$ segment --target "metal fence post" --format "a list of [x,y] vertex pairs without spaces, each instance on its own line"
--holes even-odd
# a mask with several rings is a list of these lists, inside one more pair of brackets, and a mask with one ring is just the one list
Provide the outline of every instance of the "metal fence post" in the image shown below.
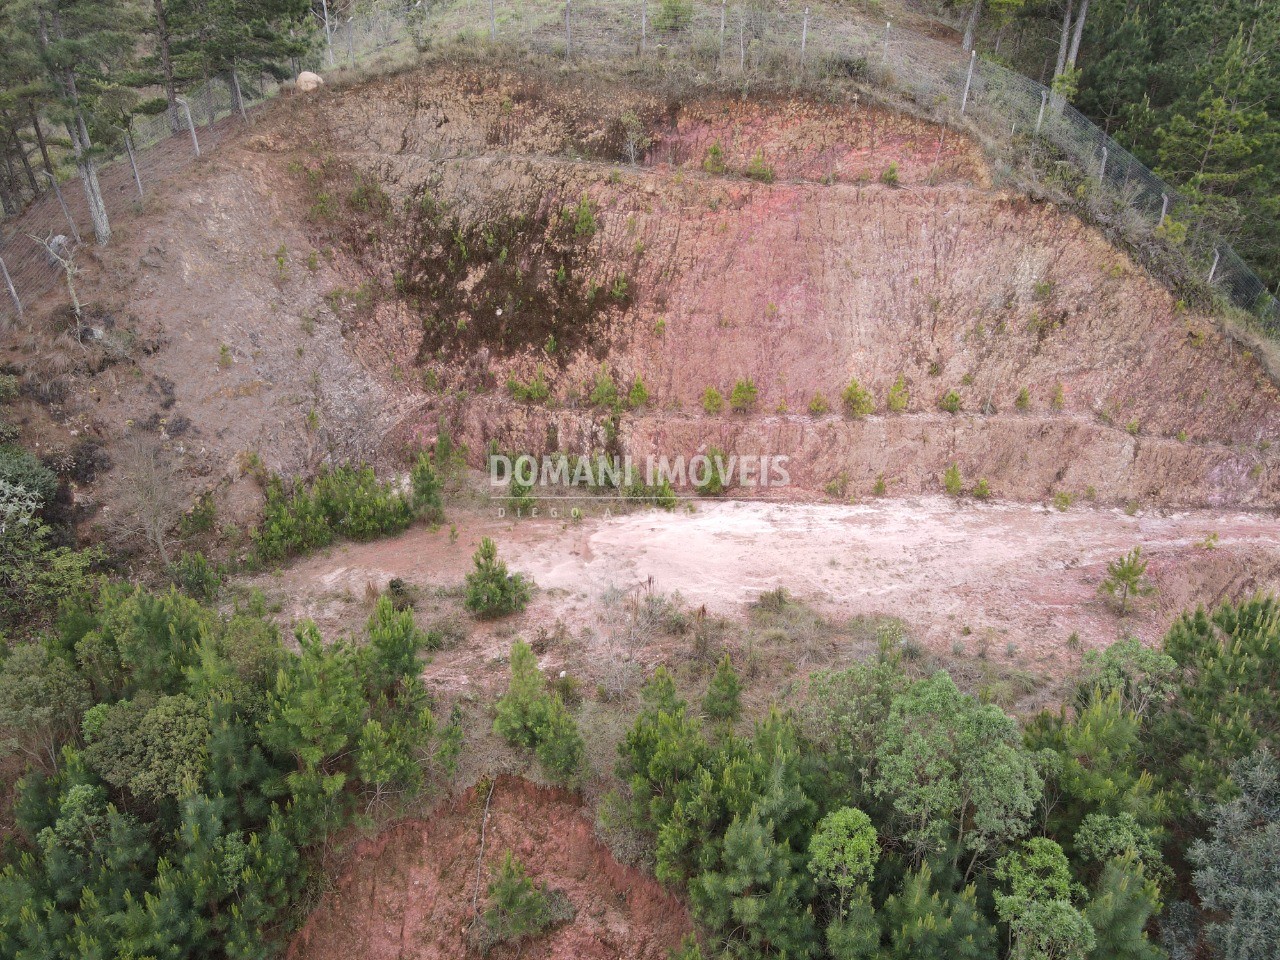
[[1048,101],[1048,90],[1041,90],[1041,103],[1037,120],[1035,132],[1037,136],[1040,134],[1047,105]]
[[1162,205],[1159,225],[1163,226],[1166,221],[1169,203],[1169,198],[1167,193],[1162,195]]
[[56,196],[65,218],[70,228],[73,237],[78,244],[82,240],[77,227],[70,214],[56,178],[49,171],[44,171],[44,175],[48,178],[53,187]]
[[6,286],[15,306],[19,320],[23,319],[23,306],[2,257],[0,257],[0,275],[2,275]]
[[124,140],[140,198],[143,198],[145,195],[136,160],[135,153],[131,138],[127,130],[124,134]]
[[739,33],[740,47],[740,72],[745,73],[745,25],[740,13]]
[[1102,148],[1101,164],[1099,174],[1099,180],[1100,184],[1104,183],[1108,159],[1108,148],[1104,145]]
[[566,59],[570,59],[572,55],[571,13],[571,0],[566,0],[565,9],[566,50]]
[[189,131],[193,145],[195,154],[197,158],[201,156],[201,150],[196,129],[189,104],[184,98],[175,98],[177,103],[183,108],[187,121]]
[[1213,284],[1220,259],[1220,250],[1216,246],[1214,249],[1214,258],[1208,277],[1208,283]]
[[800,59],[802,67],[805,61],[809,20],[809,9],[807,6],[804,11],[800,52]]
[[497,37],[496,28],[496,21],[495,0],[489,0],[490,35],[491,41],[496,41]]
[[968,68],[962,101],[961,114],[964,114],[967,108],[967,104],[969,97],[976,58],[976,49],[972,51]]
[[890,34],[891,26],[891,22],[886,22],[886,27],[883,48],[882,62],[887,63],[889,47]]
[[642,24],[641,51],[644,52],[647,45],[647,0],[641,0]]

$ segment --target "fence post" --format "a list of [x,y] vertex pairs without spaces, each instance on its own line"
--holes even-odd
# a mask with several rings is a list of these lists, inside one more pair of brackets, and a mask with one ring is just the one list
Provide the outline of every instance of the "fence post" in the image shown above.
[[489,0],[490,34],[491,41],[496,41],[496,21],[495,0]]
[[2,257],[0,257],[0,275],[2,275],[9,293],[14,303],[19,321],[23,318],[23,309],[21,301]]
[[197,158],[201,156],[201,151],[197,134],[190,107],[187,101],[183,98],[175,98],[176,102],[183,108],[187,121],[189,131],[193,144],[195,154]]
[[353,17],[347,21],[347,34],[348,56],[349,66],[354,67],[356,62],[354,51],[354,36],[355,30]]
[[[232,82],[234,90],[234,96],[244,123],[248,124],[249,120],[245,106],[244,99],[238,77],[238,73],[233,65],[231,72]],[[330,57],[332,60],[332,55],[330,50]]]
[[740,72],[745,74],[745,29],[744,22],[740,16],[739,30],[740,50]]
[[803,21],[800,54],[801,65],[803,66],[805,60],[809,19],[809,9],[807,6],[804,11],[804,17]]
[[885,38],[884,39],[882,61],[887,64],[891,26],[891,22],[886,22]]
[[572,54],[571,15],[571,0],[566,0],[565,9],[566,50],[566,59],[571,59]]
[[1109,152],[1107,147],[1103,145],[1099,176],[1100,186],[1103,182],[1104,184]]
[[1168,194],[1162,194],[1162,206],[1159,224],[1159,226],[1163,226],[1167,217],[1169,202]]
[[644,52],[647,46],[647,0],[640,0],[642,11],[642,26],[641,51]]
[[65,218],[70,228],[73,237],[78,244],[82,240],[77,227],[70,214],[56,178],[49,171],[44,171],[44,175],[48,178],[54,189],[57,198]]
[[145,196],[143,187],[138,168],[134,148],[129,134],[126,130],[124,134],[124,139],[135,181],[139,193],[140,199]]
[[961,114],[964,114],[967,108],[967,102],[969,97],[976,58],[976,48],[971,53],[971,57],[969,63],[964,91],[962,99]]
[[1220,250],[1216,246],[1214,249],[1214,258],[1208,277],[1208,283],[1212,284],[1214,280],[1219,263],[1220,257]]
[[1035,132],[1037,136],[1040,134],[1047,105],[1048,101],[1048,90],[1042,90],[1041,95],[1041,103],[1037,120]]

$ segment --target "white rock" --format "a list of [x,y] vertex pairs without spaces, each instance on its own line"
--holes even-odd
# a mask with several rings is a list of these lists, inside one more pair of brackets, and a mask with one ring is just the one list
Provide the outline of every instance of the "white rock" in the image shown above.
[[310,92],[324,85],[324,79],[319,75],[310,71],[303,71],[298,76],[296,82],[297,89],[301,92]]

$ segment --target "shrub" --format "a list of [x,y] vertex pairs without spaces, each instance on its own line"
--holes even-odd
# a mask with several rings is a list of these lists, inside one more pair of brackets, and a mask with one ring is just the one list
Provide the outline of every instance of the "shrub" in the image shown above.
[[466,576],[466,590],[465,605],[467,609],[482,619],[495,618],[524,610],[530,598],[530,587],[521,574],[508,574],[506,564],[498,558],[496,545],[491,538],[485,537],[473,557],[475,570]]
[[371,468],[346,465],[321,473],[310,487],[297,480],[290,487],[277,475],[267,481],[266,501],[262,523],[252,534],[254,562],[261,564],[277,563],[285,559],[327,546],[340,537],[360,541],[403,531],[414,519],[414,506],[392,483],[380,483]]
[[496,875],[487,888],[487,906],[476,929],[475,938],[482,954],[487,954],[491,948],[499,944],[517,944],[540,935],[556,925],[573,919],[575,911],[565,895],[557,891],[548,891],[543,885],[536,885],[527,875],[523,865],[508,849]]
[[829,410],[829,406],[827,401],[823,394],[817,392],[811,400],[808,408],[811,415],[818,416],[826,414]]
[[1015,408],[1020,411],[1024,412],[1030,409],[1030,397],[1028,388],[1022,387],[1019,391],[1015,400]]
[[1051,409],[1055,411],[1061,411],[1065,405],[1065,392],[1062,384],[1058,383],[1056,386],[1050,402]]
[[511,649],[511,675],[508,691],[497,703],[493,730],[510,744],[534,750],[540,762],[560,782],[569,783],[582,767],[585,756],[585,746],[577,725],[560,696],[550,694],[531,648],[525,642],[517,640]]
[[954,390],[949,390],[939,401],[939,408],[945,412],[952,414],[956,414],[961,410],[962,402],[958,393]]
[[46,467],[31,453],[16,446],[2,446],[0,450],[0,479],[14,486],[18,486],[36,498],[41,506],[49,504],[56,494],[59,482],[54,472]]
[[881,175],[880,179],[883,184],[890,187],[898,187],[900,183],[900,178],[898,164],[892,161]]
[[630,409],[637,409],[646,405],[649,401],[650,395],[640,375],[637,375],[628,393],[627,404]]
[[1135,546],[1128,554],[1108,563],[1106,575],[1098,588],[1101,593],[1111,598],[1121,614],[1127,613],[1131,598],[1147,596],[1155,589],[1146,578],[1147,561],[1142,558],[1140,547]]
[[733,412],[747,413],[753,409],[758,399],[758,389],[751,379],[743,379],[736,382],[730,397],[730,405]]
[[705,172],[712,174],[724,174],[727,168],[724,157],[724,152],[719,142],[715,140],[707,149],[702,165]]
[[713,720],[726,721],[735,721],[741,713],[740,694],[741,686],[737,675],[733,668],[728,654],[725,654],[712,678],[703,701],[703,709],[706,715]]
[[948,467],[944,473],[943,482],[944,487],[947,493],[952,496],[958,496],[962,493],[963,487],[963,483],[961,475],[957,465],[953,463]]
[[723,398],[720,392],[714,387],[708,387],[704,393],[702,399],[702,405],[705,411],[709,414],[718,414],[722,412],[724,404]]
[[693,16],[693,6],[689,0],[660,0],[659,10],[654,20],[655,27],[660,30],[675,32],[683,29],[689,25]]
[[979,478],[973,490],[973,494],[977,499],[984,500],[989,499],[991,495],[991,491],[988,482],[985,478]]
[[879,473],[873,486],[873,495],[878,496],[884,496],[887,492],[887,483],[884,473]]
[[695,483],[694,488],[697,494],[703,496],[714,496],[723,493],[731,484],[732,478],[728,471],[725,452],[717,447],[710,447],[705,455],[709,465],[706,476],[702,483]]
[[765,160],[762,150],[758,150],[747,165],[746,174],[748,178],[764,183],[771,183],[774,179],[774,170]]
[[841,398],[844,411],[850,417],[859,418],[875,412],[874,401],[870,393],[862,387],[858,380],[853,378],[842,393]]
[[422,451],[410,471],[412,503],[415,514],[428,522],[437,523],[443,520],[442,481],[427,451]]
[[522,383],[514,378],[509,379],[507,386],[513,398],[519,402],[530,403],[538,403],[545,402],[550,396],[550,389],[545,378],[543,368],[539,364],[533,379],[527,383]]
[[596,373],[596,378],[588,399],[591,406],[600,407],[616,408],[619,401],[617,386],[605,365]]
[[909,405],[910,395],[904,376],[900,374],[890,389],[887,400],[887,406],[890,411],[897,413],[905,411]]
[[1054,493],[1052,500],[1054,507],[1061,512],[1066,512],[1075,500],[1075,496],[1068,491],[1058,491]]
[[565,211],[565,218],[571,227],[574,236],[580,239],[589,239],[594,235],[598,227],[594,212],[594,206],[587,195],[583,194],[576,206]]
[[170,572],[173,582],[195,599],[207,601],[215,598],[222,584],[221,576],[216,568],[198,551],[189,553],[184,551],[173,565]]

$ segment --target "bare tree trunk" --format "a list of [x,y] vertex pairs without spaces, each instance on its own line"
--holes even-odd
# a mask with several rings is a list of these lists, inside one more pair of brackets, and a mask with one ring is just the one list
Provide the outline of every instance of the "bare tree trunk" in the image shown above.
[[[98,179],[96,167],[91,153],[92,145],[79,100],[74,67],[62,71],[59,80],[63,87],[63,93],[73,114],[67,125],[95,232],[95,237],[99,245],[104,245],[110,240],[111,230]],[[57,5],[52,8],[52,26],[57,35],[62,39],[62,31]]]
[[967,53],[973,49],[976,41],[976,30],[981,14],[983,0],[975,0],[968,16],[963,42],[963,50]]
[[170,48],[170,37],[164,4],[164,0],[152,0],[157,30],[157,39],[168,109],[171,132],[176,133],[181,132],[183,125],[177,102],[176,86]]
[[55,176],[39,117],[32,102],[28,102],[28,111],[30,120],[43,161],[45,172],[50,176]]
[[5,112],[3,114],[20,161],[32,191],[33,197],[39,195],[38,183],[28,158],[25,147],[19,134],[17,122]]
[[1068,68],[1074,69],[1076,65],[1089,6],[1091,0],[1082,0],[1077,17],[1071,46],[1067,61]]
[[1070,37],[1073,9],[1073,0],[1066,0],[1063,22],[1056,64],[1053,76],[1055,80],[1062,74],[1066,66],[1069,41]]

